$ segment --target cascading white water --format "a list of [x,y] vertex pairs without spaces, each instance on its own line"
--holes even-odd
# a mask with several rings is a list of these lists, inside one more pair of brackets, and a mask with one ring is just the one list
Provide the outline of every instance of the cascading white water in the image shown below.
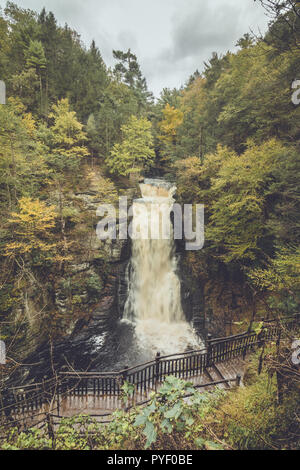
[[[136,333],[140,343],[148,351],[159,351],[164,354],[170,354],[182,351],[188,347],[194,348],[199,346],[199,342],[189,325],[185,320],[181,304],[180,281],[177,274],[177,262],[175,254],[173,235],[173,229],[170,218],[170,210],[174,202],[173,196],[176,190],[171,184],[158,180],[147,180],[141,185],[142,199],[134,200],[133,211],[133,226],[132,257],[127,273],[129,290],[124,313],[124,318],[136,323]],[[171,235],[164,240],[165,230]]]

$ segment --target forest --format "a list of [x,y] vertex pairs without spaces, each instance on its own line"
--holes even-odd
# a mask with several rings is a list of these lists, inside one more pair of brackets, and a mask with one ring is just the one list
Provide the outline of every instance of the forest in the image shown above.
[[[241,333],[250,324],[258,328],[262,317],[275,319],[299,313],[300,291],[300,3],[294,0],[283,1],[263,0],[263,4],[270,18],[267,34],[257,36],[248,32],[238,40],[234,51],[222,55],[212,52],[209,60],[177,89],[164,88],[158,99],[150,92],[134,50],[112,50],[115,67],[107,67],[95,41],[86,47],[78,33],[66,25],[60,25],[53,14],[44,8],[40,12],[24,9],[9,1],[0,14],[0,78],[6,84],[6,105],[0,105],[0,339],[6,343],[7,365],[0,367],[0,386],[45,344],[53,347],[89,321],[101,298],[106,297],[115,273],[115,261],[107,244],[95,241],[96,209],[99,203],[117,204],[119,195],[137,195],[138,185],[145,177],[160,177],[176,183],[178,204],[205,204],[205,245],[202,250],[182,253],[181,268],[208,317],[215,318],[216,335]],[[257,373],[258,352],[251,358],[245,387],[231,392],[229,397],[199,395],[194,390],[192,403],[188,406],[181,396],[188,386],[181,381],[169,379],[156,396],[144,411],[116,412],[117,420],[92,440],[74,432],[79,421],[73,418],[60,426],[54,443],[35,429],[21,436],[12,432],[0,446],[4,448],[109,449],[199,449],[299,449],[300,440],[299,427],[299,367],[288,368],[291,340],[298,335],[294,330],[279,350],[273,343],[264,349],[265,365],[262,373]],[[278,374],[283,378],[283,400],[278,404]],[[79,423],[85,430],[99,426],[88,419]],[[140,426],[146,438],[140,438]]]

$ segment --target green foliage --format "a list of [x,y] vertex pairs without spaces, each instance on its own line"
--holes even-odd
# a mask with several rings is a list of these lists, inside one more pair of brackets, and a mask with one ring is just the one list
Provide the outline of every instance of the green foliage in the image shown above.
[[220,438],[224,438],[230,445],[239,450],[253,450],[278,449],[297,448],[299,442],[297,442],[297,432],[293,431],[297,428],[297,419],[295,412],[299,406],[299,394],[294,392],[289,392],[284,398],[283,402],[279,405],[277,401],[277,393],[276,380],[275,376],[270,377],[266,369],[258,377],[257,372],[258,353],[256,358],[252,360],[250,367],[251,375],[252,379],[248,382],[246,388],[240,388],[233,393],[230,393],[222,403],[220,403],[215,416],[215,431]]
[[193,393],[194,391],[191,384],[185,383],[185,382],[174,377],[167,377],[164,383],[157,394],[152,398],[150,405],[149,403],[136,418],[134,425],[143,427],[143,432],[147,439],[146,444],[146,448],[148,448],[156,441],[159,427],[163,433],[171,433],[173,429],[181,430],[184,429],[185,425],[192,425],[194,421],[191,411],[185,404],[183,400],[184,393]]
[[83,146],[83,142],[86,140],[86,136],[83,130],[83,125],[77,120],[75,112],[70,110],[69,100],[63,98],[57,105],[53,105],[53,112],[48,116],[54,120],[54,124],[50,129],[51,133],[52,147],[52,151],[48,161],[59,171],[70,170],[76,171],[79,167],[80,159],[88,155],[89,154],[87,148]]
[[101,279],[96,275],[92,275],[87,279],[85,284],[90,298],[95,299],[99,298],[103,288],[103,285]]
[[271,260],[268,269],[254,269],[249,272],[249,276],[257,286],[263,289],[267,289],[272,292],[277,293],[281,291],[291,292],[294,291],[295,293],[300,291],[300,252],[299,247],[292,247],[288,248],[282,248],[275,258]]
[[139,112],[144,110],[147,106],[147,104],[151,103],[153,99],[153,95],[148,91],[147,86],[146,79],[142,75],[136,56],[129,50],[125,52],[118,50],[119,51],[113,50],[113,56],[118,62],[115,66],[114,70],[114,74],[130,87],[134,94],[136,98],[137,103]]
[[258,335],[262,332],[263,326],[264,325],[263,322],[254,322],[252,325],[252,331],[253,331]]
[[[106,87],[109,80],[108,73],[99,51],[93,42],[88,50],[83,47],[78,34],[67,26],[60,27],[57,22],[52,12],[47,12],[44,8],[39,15],[32,11],[23,9],[9,1],[5,11],[5,17],[1,17],[1,22],[4,26],[3,33],[5,40],[5,48],[1,49],[1,59],[5,65],[5,79],[8,85],[8,93],[14,92],[21,98],[25,100],[29,110],[40,115],[47,115],[52,103],[63,97],[68,97],[81,119],[87,119],[89,115],[97,110],[101,92]],[[35,83],[28,76],[28,71],[32,71],[36,74]],[[23,72],[27,68],[27,77]],[[27,89],[24,94],[24,83]]]
[[208,280],[213,274],[206,269],[209,265],[214,269],[212,259],[216,266],[226,266],[227,270],[240,270],[242,276],[247,275],[250,282],[262,291],[279,295],[291,294],[299,301],[299,275],[298,250],[295,244],[299,237],[298,223],[299,213],[299,186],[294,179],[294,175],[300,163],[298,151],[292,146],[288,146],[277,140],[273,139],[258,145],[252,141],[248,141],[246,150],[240,155],[226,147],[218,146],[216,154],[206,155],[202,165],[197,156],[178,161],[175,166],[178,184],[178,192],[182,201],[191,203],[200,202],[204,203],[206,208],[206,243],[203,252],[195,254],[198,271],[205,269]]
[[44,432],[40,430],[36,429],[30,429],[27,433],[23,432],[19,433],[17,429],[13,429],[9,434],[7,441],[1,444],[1,449],[4,450],[40,450],[44,450],[51,449],[51,439],[47,438]]
[[28,48],[26,52],[26,64],[28,68],[34,68],[39,72],[43,69],[47,68],[46,67],[46,60],[44,51],[42,43],[39,41],[34,40],[34,41],[31,40]]
[[139,173],[144,169],[150,167],[155,155],[153,147],[153,138],[151,132],[151,123],[143,118],[139,120],[136,116],[132,116],[127,125],[122,126],[123,140],[121,144],[116,144],[112,150],[111,155],[106,161],[112,173],[116,173],[122,175],[128,175],[132,173]]
[[[106,135],[99,124],[100,114],[112,111],[113,118],[110,124],[112,134],[108,146],[109,150],[119,137],[120,128],[127,116],[137,111],[137,100],[129,86],[119,82],[109,74],[94,41],[88,51],[84,48],[77,33],[68,28],[58,26],[54,15],[43,10],[40,15],[9,2],[4,14],[0,12],[0,62],[2,73],[1,77],[7,84],[8,103],[0,108],[0,204],[2,217],[0,231],[1,261],[1,330],[8,340],[14,337],[18,339],[32,335],[32,328],[40,331],[36,336],[37,344],[44,339],[45,331],[63,334],[72,315],[85,315],[83,304],[93,305],[102,293],[106,271],[107,254],[99,250],[103,272],[98,276],[84,273],[77,286],[78,292],[67,291],[68,312],[62,317],[55,307],[55,294],[61,278],[68,275],[71,263],[79,250],[87,249],[82,239],[93,234],[95,221],[88,211],[83,211],[74,193],[89,188],[91,172],[98,185],[95,190],[102,201],[114,203],[119,194],[112,181],[105,177],[105,168],[92,167],[104,148],[103,142],[95,148],[93,142],[99,134]],[[111,105],[111,94],[102,107],[104,92],[115,88],[117,100]],[[97,116],[91,130],[91,121],[86,134],[84,124],[91,115]],[[34,321],[30,323],[31,309],[36,307],[39,314],[34,314]],[[32,302],[30,297],[36,288],[38,292]],[[28,296],[30,315],[26,317]],[[14,357],[16,340],[10,353]],[[121,101],[128,99],[128,108]],[[101,120],[101,125],[109,124]],[[121,114],[121,108],[127,111]]]
[[134,394],[135,388],[134,384],[128,383],[130,382],[125,381],[121,388],[123,395],[123,401],[126,406],[128,399],[132,398]]
[[19,212],[11,213],[11,218],[9,221],[12,227],[15,241],[8,243],[5,248],[5,256],[13,257],[30,255],[34,255],[34,253],[44,253],[49,255],[54,249],[55,245],[48,240],[51,239],[51,235],[50,231],[54,228],[56,215],[54,206],[49,207],[44,203],[37,200],[33,200],[29,198],[22,198],[19,202],[20,209]]
[[48,175],[49,171],[46,165],[45,158],[45,148],[42,143],[38,140],[37,135],[36,123],[30,113],[24,113],[24,107],[19,100],[9,99],[7,106],[0,106],[0,193],[2,201],[5,200],[10,210],[16,206],[18,198],[24,196],[33,195],[40,190]]

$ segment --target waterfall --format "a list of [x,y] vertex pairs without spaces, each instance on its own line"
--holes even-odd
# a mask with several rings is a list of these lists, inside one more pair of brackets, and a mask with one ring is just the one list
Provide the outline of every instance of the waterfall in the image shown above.
[[128,294],[124,312],[124,318],[135,323],[136,334],[143,347],[150,350],[156,350],[166,354],[179,352],[188,347],[198,347],[199,343],[190,326],[185,320],[181,304],[180,281],[177,272],[177,263],[170,212],[174,202],[174,194],[176,189],[172,184],[159,180],[145,180],[144,184],[140,185],[142,198],[134,201],[133,205],[132,238],[132,258],[127,270]]

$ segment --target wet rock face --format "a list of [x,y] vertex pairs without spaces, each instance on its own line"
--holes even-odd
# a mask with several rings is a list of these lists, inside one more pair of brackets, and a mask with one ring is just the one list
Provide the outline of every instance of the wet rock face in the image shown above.
[[113,335],[117,323],[123,312],[123,305],[124,299],[120,294],[122,283],[125,282],[125,272],[128,261],[123,261],[114,265],[100,300],[93,312],[88,321],[82,322],[78,322],[70,338],[70,348],[67,354],[68,360],[75,369],[82,370],[104,369],[106,362],[106,356],[110,354],[106,347],[106,343],[109,337]]
[[214,337],[223,337],[239,333],[247,328],[252,318],[254,306],[252,294],[246,283],[240,278],[235,279],[228,272],[220,273],[212,279],[200,279],[194,274],[184,247],[184,243],[180,241],[177,244],[177,251],[179,259],[178,267],[181,284],[181,298],[183,310],[188,321],[192,322],[193,326],[202,337],[210,333]]
[[184,253],[179,254],[179,261],[178,265],[181,284],[181,301],[183,310],[187,319],[194,327],[201,337],[206,337],[207,321],[207,315],[205,310],[204,287],[195,279],[185,263]]
[[[105,255],[105,263],[106,273],[103,272],[104,266],[102,260],[97,258],[91,258],[89,262],[72,264],[62,280],[58,282],[55,291],[55,308],[62,314],[67,314],[74,306],[82,309],[91,307],[98,304],[104,294],[106,283],[110,282],[109,276],[110,271],[114,271],[120,266],[121,271],[124,272],[123,266],[130,258],[130,244],[125,240],[116,240],[112,241],[108,240],[102,243],[101,247],[102,251]],[[126,277],[123,276],[124,280],[120,279],[121,285]],[[98,253],[95,249],[93,252]]]
[[[122,316],[127,293],[127,288],[125,272],[130,256],[130,245],[127,241],[119,250],[119,256],[113,258],[109,275],[98,299],[96,305],[89,306],[90,297],[83,292],[79,295],[82,301],[81,308],[90,308],[91,312],[82,318],[69,322],[62,338],[51,345],[48,340],[34,348],[32,353],[27,355],[25,363],[36,364],[31,367],[21,367],[11,379],[13,384],[31,383],[53,374],[53,364],[56,371],[73,368],[77,370],[104,370],[111,365],[111,360],[116,349],[116,333],[118,321]],[[55,297],[56,306],[62,314],[68,314],[68,295],[62,290],[57,290]],[[90,264],[72,265],[74,277],[84,274],[86,276],[96,272],[95,266]]]

